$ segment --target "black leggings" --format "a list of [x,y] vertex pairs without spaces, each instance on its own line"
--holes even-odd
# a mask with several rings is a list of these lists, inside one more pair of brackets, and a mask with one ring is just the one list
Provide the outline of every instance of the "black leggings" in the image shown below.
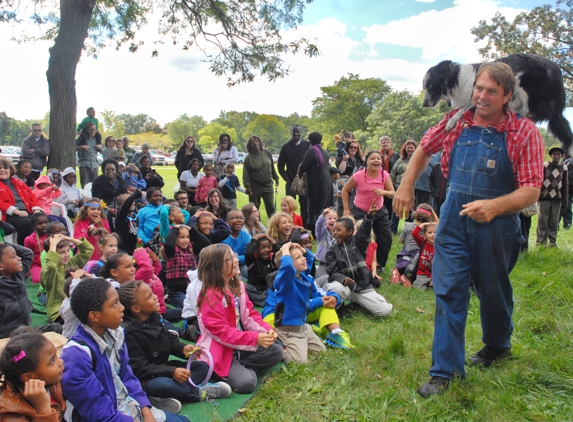
[[[372,224],[372,229],[374,232],[375,238],[378,245],[376,252],[378,265],[383,269],[386,265],[388,257],[392,244],[392,234],[390,228],[390,222],[388,216],[388,212],[386,208],[382,206],[375,215]],[[353,214],[357,221],[358,220],[364,218],[368,214],[359,208],[355,208]]]
[[30,217],[21,217],[6,215],[6,222],[14,227],[17,233],[17,244],[24,246],[24,239],[28,236],[34,232]]

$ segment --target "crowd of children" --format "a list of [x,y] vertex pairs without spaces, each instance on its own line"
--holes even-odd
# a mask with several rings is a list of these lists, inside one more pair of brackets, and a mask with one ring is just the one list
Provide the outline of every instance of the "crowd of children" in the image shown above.
[[[253,203],[236,209],[236,191],[244,192],[230,163],[219,181],[212,175],[213,169],[208,163],[197,183],[176,194],[176,200],[166,200],[160,187],[150,187],[144,195],[139,190],[117,197],[117,209],[112,213],[100,199],[72,195],[66,206],[76,210],[75,223],[69,227],[66,219],[50,218],[49,212],[32,215],[33,234],[26,238],[24,246],[0,244],[0,292],[6,300],[0,322],[0,337],[11,337],[0,358],[2,412],[28,416],[30,420],[78,420],[188,420],[178,414],[182,402],[191,403],[255,391],[258,371],[281,362],[306,363],[310,353],[326,352],[326,346],[348,350],[353,349],[349,334],[342,329],[337,311],[347,301],[356,303],[374,316],[385,317],[392,313],[392,305],[375,290],[381,285],[371,224],[378,210],[374,201],[363,220],[339,216],[335,208],[326,208],[315,224],[317,250],[313,254],[313,234],[304,229],[295,198],[286,195],[281,201],[281,211],[271,216],[265,228]],[[414,214],[414,223],[406,223],[401,239],[404,244],[391,280],[424,289],[432,287],[431,266],[437,217],[430,207],[422,203]],[[35,191],[43,209],[49,211],[53,199],[63,195],[54,180],[74,194],[75,172],[66,170],[62,180],[39,177]],[[39,283],[38,296],[46,308],[47,325],[38,330],[30,329],[32,308],[24,281],[29,274],[32,283]],[[59,358],[53,344],[39,332],[60,332],[69,340]],[[180,202],[177,194],[188,196],[192,189],[195,206]],[[413,279],[404,269],[418,254]],[[189,364],[169,357],[186,358],[195,353],[199,356]],[[138,188],[136,171],[131,172],[134,188]],[[184,329],[172,324],[184,319]],[[196,346],[180,340],[197,341]],[[333,184],[340,174],[333,172]]]

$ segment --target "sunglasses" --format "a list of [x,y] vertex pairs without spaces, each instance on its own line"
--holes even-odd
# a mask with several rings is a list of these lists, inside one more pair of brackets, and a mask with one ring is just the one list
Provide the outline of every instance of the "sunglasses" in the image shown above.
[[9,165],[5,164],[0,164],[0,169],[4,169],[6,170],[10,169]]
[[350,146],[349,149],[352,149],[355,150],[359,148],[356,146]]

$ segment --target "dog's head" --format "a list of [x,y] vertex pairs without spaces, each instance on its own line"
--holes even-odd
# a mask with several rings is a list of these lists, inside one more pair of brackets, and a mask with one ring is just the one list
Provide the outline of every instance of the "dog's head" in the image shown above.
[[423,79],[423,88],[425,91],[425,95],[423,103],[423,107],[434,107],[438,104],[440,100],[444,100],[448,102],[448,105],[451,105],[451,91],[457,83],[459,65],[455,64],[450,60],[445,60],[430,68],[426,73]]

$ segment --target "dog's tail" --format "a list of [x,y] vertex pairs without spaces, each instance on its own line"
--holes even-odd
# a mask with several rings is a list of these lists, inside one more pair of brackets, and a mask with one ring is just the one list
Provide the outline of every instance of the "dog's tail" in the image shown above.
[[573,134],[571,129],[570,124],[566,118],[562,115],[558,115],[551,118],[548,123],[548,129],[555,137],[561,141],[564,150],[568,151],[569,155],[573,155]]

